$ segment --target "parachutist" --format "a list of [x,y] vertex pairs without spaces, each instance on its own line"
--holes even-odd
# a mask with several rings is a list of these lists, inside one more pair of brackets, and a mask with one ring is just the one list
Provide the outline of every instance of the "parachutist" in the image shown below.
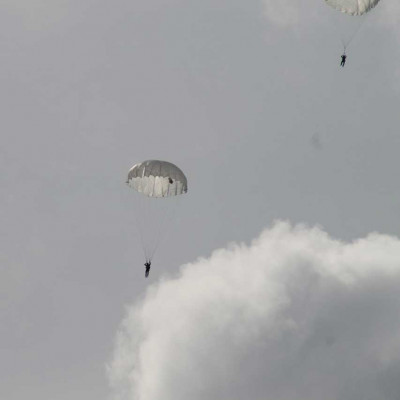
[[145,274],[146,279],[149,275],[151,264],[151,262],[150,261],[146,261],[146,263],[144,264],[146,268],[145,273]]
[[341,61],[340,66],[343,67],[345,66],[346,58],[347,58],[346,54],[343,54],[341,57]]
[[177,205],[176,197],[187,193],[187,178],[179,167],[167,161],[155,160],[149,160],[136,164],[129,170],[126,184],[138,193],[135,208],[137,220],[137,225],[140,234],[144,257],[146,270],[146,277],[148,277],[150,270],[151,261],[155,254],[157,249],[165,235],[168,227],[174,222],[173,211]]

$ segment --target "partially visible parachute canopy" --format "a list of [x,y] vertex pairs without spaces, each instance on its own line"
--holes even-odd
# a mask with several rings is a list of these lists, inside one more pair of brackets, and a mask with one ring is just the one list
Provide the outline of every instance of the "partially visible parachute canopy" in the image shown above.
[[380,0],[325,0],[327,4],[336,9],[344,13],[351,15],[362,15],[368,12],[378,4]]
[[128,173],[127,184],[134,189],[145,196],[158,198],[175,196],[183,194],[187,192],[187,179],[183,172],[175,165],[166,161],[154,160],[147,160],[132,167]]

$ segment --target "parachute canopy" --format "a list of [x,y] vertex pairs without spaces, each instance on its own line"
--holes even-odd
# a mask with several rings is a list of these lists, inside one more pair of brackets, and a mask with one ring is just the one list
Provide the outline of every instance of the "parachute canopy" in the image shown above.
[[378,4],[380,0],[325,0],[327,4],[336,9],[344,13],[351,15],[362,15],[368,12]]
[[183,172],[175,165],[169,162],[157,160],[147,160],[132,167],[128,173],[127,184],[134,189],[145,196],[158,198],[175,196],[183,194],[187,192],[187,179]]

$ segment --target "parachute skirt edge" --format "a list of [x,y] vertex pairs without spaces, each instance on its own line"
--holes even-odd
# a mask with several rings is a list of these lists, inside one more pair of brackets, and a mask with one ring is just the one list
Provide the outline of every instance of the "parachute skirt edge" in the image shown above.
[[373,9],[379,2],[381,0],[324,0],[327,4],[336,10],[349,15],[354,16],[361,16]]
[[170,197],[179,195],[187,193],[187,187],[184,187],[183,183],[177,180],[173,180],[171,184],[170,178],[154,176],[149,176],[141,178],[137,177],[133,178],[127,181],[128,186],[134,189],[138,192],[148,197],[159,198]]

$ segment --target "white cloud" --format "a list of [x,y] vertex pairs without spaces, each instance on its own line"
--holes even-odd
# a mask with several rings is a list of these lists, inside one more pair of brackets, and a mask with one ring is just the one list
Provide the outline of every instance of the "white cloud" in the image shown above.
[[320,229],[301,226],[292,227],[287,223],[279,222],[250,245],[235,245],[215,251],[209,259],[202,259],[183,267],[177,279],[166,279],[150,287],[143,301],[130,307],[117,336],[114,358],[108,369],[115,399],[148,400],[226,399],[267,400],[396,400],[400,391],[398,376],[400,372],[400,239],[375,233],[352,243],[342,243],[331,238]]
[[323,0],[283,0],[279,1],[271,0],[261,0],[261,4],[263,9],[263,13],[268,22],[280,28],[298,28],[308,26],[311,24],[323,24],[324,16],[329,15],[325,4],[323,4]]
[[290,0],[273,1],[271,0],[263,0],[263,4],[265,15],[269,21],[280,27],[287,27],[298,23],[299,19],[299,8],[297,3]]

